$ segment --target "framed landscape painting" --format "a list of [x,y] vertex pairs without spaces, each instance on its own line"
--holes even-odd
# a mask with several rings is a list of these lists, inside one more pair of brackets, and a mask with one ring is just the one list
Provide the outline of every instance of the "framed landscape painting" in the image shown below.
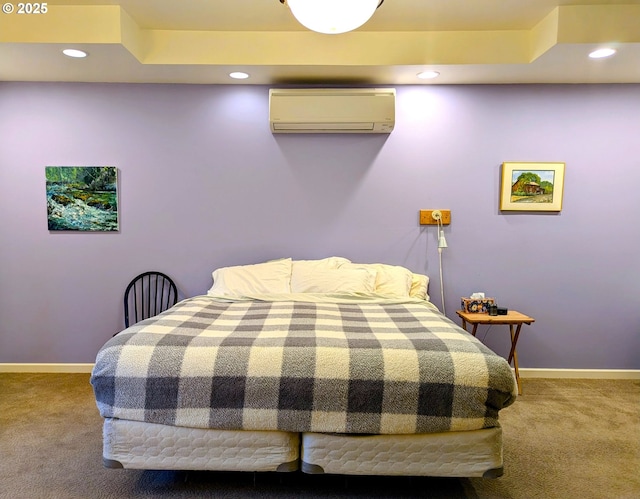
[[552,211],[559,212],[562,208],[565,163],[504,162],[502,166],[500,200],[500,211]]
[[117,169],[111,166],[83,166],[79,167],[63,166],[47,166],[45,169],[47,205],[48,229],[52,231],[119,231],[118,212]]

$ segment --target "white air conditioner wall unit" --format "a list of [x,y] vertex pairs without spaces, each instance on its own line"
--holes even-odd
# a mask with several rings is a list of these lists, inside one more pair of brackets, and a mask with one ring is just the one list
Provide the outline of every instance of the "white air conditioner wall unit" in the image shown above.
[[394,88],[330,89],[269,89],[269,120],[272,133],[391,133],[395,124],[395,98],[396,92]]

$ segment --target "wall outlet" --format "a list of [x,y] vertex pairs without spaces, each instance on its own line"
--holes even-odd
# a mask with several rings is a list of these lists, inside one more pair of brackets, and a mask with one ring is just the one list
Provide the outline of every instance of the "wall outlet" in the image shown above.
[[449,225],[451,222],[451,210],[438,209],[436,210],[420,210],[420,225],[438,225],[438,217],[440,217],[442,225]]

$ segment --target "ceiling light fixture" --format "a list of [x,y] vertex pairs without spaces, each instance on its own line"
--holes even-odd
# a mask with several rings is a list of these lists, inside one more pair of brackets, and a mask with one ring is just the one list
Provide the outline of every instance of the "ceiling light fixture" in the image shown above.
[[325,34],[338,34],[348,32],[356,29],[368,21],[385,0],[280,0],[280,3],[287,5],[296,19],[304,26],[313,31]]
[[425,71],[418,73],[417,76],[420,79],[432,79],[437,77],[441,74],[440,73],[436,71]]
[[88,53],[81,50],[73,49],[65,49],[61,52],[63,52],[63,54],[69,57],[78,58],[82,58],[87,57]]
[[589,55],[590,58],[604,58],[609,57],[615,54],[617,50],[610,48],[602,48],[604,49],[599,49],[592,52]]
[[232,78],[235,79],[245,79],[249,78],[249,74],[244,72],[232,72],[228,75]]

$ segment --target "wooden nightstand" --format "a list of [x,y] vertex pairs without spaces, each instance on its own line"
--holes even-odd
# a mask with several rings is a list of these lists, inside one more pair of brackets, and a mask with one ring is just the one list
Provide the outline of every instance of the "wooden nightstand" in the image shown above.
[[532,324],[536,319],[510,309],[506,315],[491,316],[485,313],[468,313],[461,310],[455,311],[462,321],[462,327],[467,331],[467,323],[473,325],[471,335],[475,336],[479,324],[491,325],[494,324],[500,324],[509,325],[511,340],[511,347],[507,361],[511,363],[513,358],[513,363],[518,390],[518,394],[522,395],[522,390],[518,367],[518,361],[516,347],[522,324]]

